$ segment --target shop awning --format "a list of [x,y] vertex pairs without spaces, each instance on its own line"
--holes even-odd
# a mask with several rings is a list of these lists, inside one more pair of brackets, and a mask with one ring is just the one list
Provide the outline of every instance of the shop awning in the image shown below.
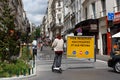
[[120,32],[117,33],[113,35],[112,34],[112,38],[120,38]]
[[82,21],[78,23],[75,25],[75,29],[79,27],[83,27],[88,26],[91,24],[98,24],[98,19],[88,19],[83,21]]

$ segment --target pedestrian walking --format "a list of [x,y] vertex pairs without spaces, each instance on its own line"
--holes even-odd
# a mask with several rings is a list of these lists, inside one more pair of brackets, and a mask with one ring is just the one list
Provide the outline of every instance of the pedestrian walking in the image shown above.
[[41,41],[41,45],[40,43],[41,46],[40,49],[42,52],[43,48],[43,43]]
[[42,47],[41,46],[40,41],[38,44],[38,48]]
[[38,56],[37,55],[37,40],[33,40],[32,44],[33,54],[34,55]]
[[52,44],[52,48],[54,48],[55,55],[54,60],[52,67],[52,71],[54,68],[58,68],[61,69],[61,63],[63,51],[64,41],[59,33],[58,35],[57,33],[57,36],[54,40]]
[[113,46],[115,52],[116,51],[118,50],[118,46],[116,42]]

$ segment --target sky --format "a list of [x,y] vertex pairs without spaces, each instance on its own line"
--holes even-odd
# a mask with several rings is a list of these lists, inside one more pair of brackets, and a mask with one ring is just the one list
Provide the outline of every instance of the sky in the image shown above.
[[34,23],[36,26],[40,25],[45,14],[47,8],[47,4],[48,0],[22,0],[23,2],[24,9],[27,15],[27,19],[28,18],[30,22]]

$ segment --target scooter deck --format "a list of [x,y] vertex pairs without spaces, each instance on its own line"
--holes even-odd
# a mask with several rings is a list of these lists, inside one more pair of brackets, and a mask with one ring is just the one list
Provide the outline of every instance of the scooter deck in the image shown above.
[[52,68],[52,72],[55,72],[62,73],[62,69],[60,68]]

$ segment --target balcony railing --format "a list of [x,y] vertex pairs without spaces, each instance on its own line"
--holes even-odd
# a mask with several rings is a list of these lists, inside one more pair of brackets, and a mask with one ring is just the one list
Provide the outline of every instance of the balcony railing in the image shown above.
[[97,18],[96,13],[95,15],[91,15],[90,18],[92,19],[96,19]]
[[56,23],[56,27],[63,27],[64,24],[62,23]]

